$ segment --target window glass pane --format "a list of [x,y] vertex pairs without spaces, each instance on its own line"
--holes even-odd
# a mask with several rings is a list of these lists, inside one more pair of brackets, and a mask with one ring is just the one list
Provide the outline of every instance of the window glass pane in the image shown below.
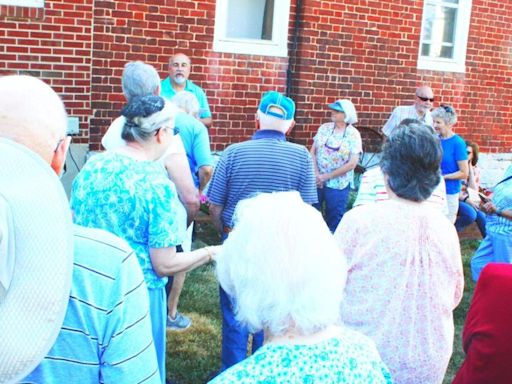
[[423,43],[425,44],[422,44],[421,55],[424,56],[429,56],[430,54],[430,46],[431,45]]
[[457,0],[445,0],[442,2],[447,3],[453,4],[457,4],[460,2]]
[[226,37],[231,38],[236,38],[264,40],[272,40],[272,30],[274,10],[274,0],[228,0],[228,10],[226,32]]
[[437,5],[427,4],[425,10],[425,19],[422,32],[422,40],[423,44],[428,44],[429,48],[422,46],[421,55],[434,58],[438,57],[447,58],[453,58],[453,43],[454,45],[458,9],[453,7],[448,7]]
[[456,26],[456,22],[457,8],[450,8],[444,7],[444,16],[442,21],[439,21],[443,27],[443,42],[450,43],[454,43],[454,33]]
[[425,19],[423,24],[422,37],[423,40],[431,40],[432,36],[432,30],[435,17],[435,6],[431,4],[427,4],[425,7]]
[[441,48],[440,57],[445,58],[452,58],[453,56],[453,46],[444,46]]

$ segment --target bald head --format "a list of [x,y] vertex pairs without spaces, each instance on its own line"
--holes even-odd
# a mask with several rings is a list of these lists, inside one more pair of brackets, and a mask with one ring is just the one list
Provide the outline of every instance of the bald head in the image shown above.
[[66,133],[67,120],[66,113],[63,103],[57,94],[46,84],[40,80],[29,76],[5,76],[0,78],[0,137],[12,140],[29,148],[41,156],[46,162],[51,163],[56,146]]

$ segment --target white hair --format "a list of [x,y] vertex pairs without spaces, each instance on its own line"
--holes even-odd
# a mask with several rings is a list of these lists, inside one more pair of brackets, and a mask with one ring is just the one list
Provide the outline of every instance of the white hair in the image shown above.
[[175,95],[171,100],[176,106],[184,111],[189,115],[196,117],[200,115],[199,114],[200,106],[196,96],[192,93],[188,91],[179,91]]
[[267,115],[258,109],[257,112],[257,117],[259,121],[260,125],[260,129],[276,130],[285,133],[289,130],[294,120],[283,120],[278,118],[271,115]]
[[217,258],[217,276],[222,287],[234,300],[237,320],[246,325],[252,331],[266,330],[273,335],[280,335],[290,328],[304,334],[311,334],[337,322],[339,318],[339,307],[341,302],[347,274],[346,263],[333,237],[319,212],[304,202],[298,192],[277,192],[275,193],[263,193],[239,203],[235,212],[234,227]]

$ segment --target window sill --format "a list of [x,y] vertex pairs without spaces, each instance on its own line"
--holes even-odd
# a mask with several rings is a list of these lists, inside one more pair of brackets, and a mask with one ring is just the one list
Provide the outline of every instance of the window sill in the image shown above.
[[434,71],[447,72],[464,73],[466,72],[465,63],[463,63],[447,60],[437,60],[433,59],[419,58],[417,64],[417,68],[421,70],[430,70]]

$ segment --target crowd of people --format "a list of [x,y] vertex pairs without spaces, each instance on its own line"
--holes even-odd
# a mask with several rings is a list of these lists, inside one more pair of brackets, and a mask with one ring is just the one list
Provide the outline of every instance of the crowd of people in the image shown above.
[[[379,165],[364,174],[352,209],[347,211],[350,193],[354,186],[354,170],[363,152],[355,105],[346,98],[328,104],[331,121],[320,126],[310,149],[285,140],[294,125],[295,101],[274,90],[263,94],[256,111],[256,131],[250,140],[227,146],[214,168],[208,134],[212,116],[204,90],[190,80],[191,60],[180,52],[169,60],[169,76],[162,81],[154,67],[139,61],[125,64],[121,82],[126,103],[101,140],[106,150],[91,157],[74,180],[69,205],[59,179],[71,140],[66,134],[66,113],[62,101],[48,85],[27,75],[0,77],[0,270],[0,382],[45,383],[166,383],[166,329],[187,329],[192,321],[177,309],[186,272],[214,260],[218,279],[222,325],[221,367],[210,383],[442,383],[452,351],[454,332],[453,312],[463,296],[464,278],[457,231],[476,221],[484,239],[471,262],[472,278],[478,282],[463,336],[467,358],[456,377],[456,383],[509,383],[508,359],[511,342],[507,326],[511,314],[497,301],[512,285],[512,164],[494,188],[492,198],[479,192],[478,145],[465,141],[453,131],[458,118],[453,106],[443,104],[431,111],[435,97],[428,85],[417,88],[413,105],[396,107],[383,128],[385,138]],[[201,202],[207,201],[213,224],[221,235],[223,244],[191,250],[192,227]]]

